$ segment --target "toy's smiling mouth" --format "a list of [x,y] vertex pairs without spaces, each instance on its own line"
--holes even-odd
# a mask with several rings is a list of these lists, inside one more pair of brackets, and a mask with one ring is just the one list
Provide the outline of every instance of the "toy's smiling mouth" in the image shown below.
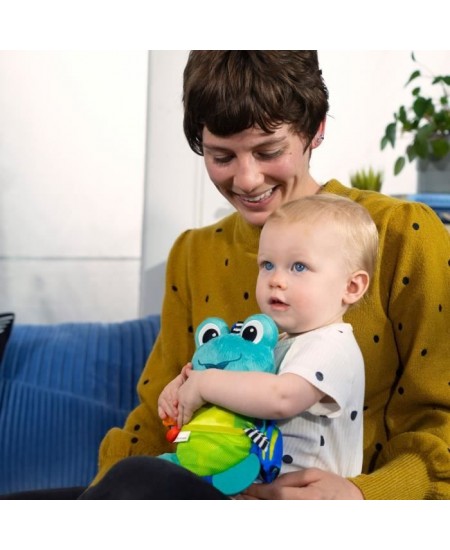
[[223,369],[224,369],[231,363],[237,362],[241,360],[242,356],[242,353],[239,357],[218,363],[202,363],[199,359],[198,364],[206,369],[212,368]]

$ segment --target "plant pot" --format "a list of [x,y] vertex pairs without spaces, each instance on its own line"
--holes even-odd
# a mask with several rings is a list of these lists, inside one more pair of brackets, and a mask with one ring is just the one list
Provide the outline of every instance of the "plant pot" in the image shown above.
[[448,155],[442,159],[438,160],[419,159],[417,164],[418,172],[418,193],[450,193],[450,155]]

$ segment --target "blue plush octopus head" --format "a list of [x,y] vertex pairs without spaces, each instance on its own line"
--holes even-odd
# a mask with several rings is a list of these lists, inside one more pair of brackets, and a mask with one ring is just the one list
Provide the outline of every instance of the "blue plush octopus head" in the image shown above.
[[249,317],[242,323],[236,323],[230,330],[225,321],[220,318],[212,317],[205,319],[197,328],[195,336],[196,350],[192,359],[193,370],[202,370],[214,368],[237,371],[258,371],[275,373],[273,351],[278,339],[278,328],[271,318],[263,314],[256,314]]

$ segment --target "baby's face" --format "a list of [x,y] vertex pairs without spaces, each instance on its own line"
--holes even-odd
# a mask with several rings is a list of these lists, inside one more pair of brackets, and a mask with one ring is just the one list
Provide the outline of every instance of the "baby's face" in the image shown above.
[[294,334],[301,333],[333,323],[342,321],[342,317],[347,308],[345,297],[349,280],[351,274],[343,259],[342,248],[342,239],[328,221],[313,224],[309,222],[269,222],[263,228],[260,239],[258,258],[259,270],[256,291],[257,300],[262,312],[272,317],[281,330]]

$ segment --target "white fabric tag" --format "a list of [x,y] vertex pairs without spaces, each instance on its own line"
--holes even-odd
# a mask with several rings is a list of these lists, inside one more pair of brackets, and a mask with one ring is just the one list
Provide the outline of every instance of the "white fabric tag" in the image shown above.
[[191,432],[189,431],[180,431],[178,435],[174,441],[174,443],[179,443],[186,442],[189,440]]

